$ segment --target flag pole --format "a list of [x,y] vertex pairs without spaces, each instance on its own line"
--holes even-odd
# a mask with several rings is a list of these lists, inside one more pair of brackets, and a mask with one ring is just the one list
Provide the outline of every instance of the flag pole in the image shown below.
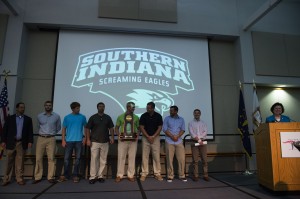
[[[246,159],[246,166],[247,168],[243,174],[246,175],[253,175],[254,172],[251,172],[249,169],[250,166],[249,165],[248,157],[244,158]],[[257,94],[255,93],[254,92],[256,92],[256,85],[254,79],[253,80],[253,89],[254,89],[253,95]],[[254,132],[255,127],[253,125],[253,134]],[[253,103],[257,103],[254,101],[253,99]],[[252,112],[252,117],[254,116]],[[254,125],[255,125],[254,121],[253,124]],[[256,96],[255,96],[256,98],[258,97]]]
[[248,126],[248,121],[245,107],[243,94],[242,89],[242,84],[240,80],[239,83],[240,93],[239,106],[239,110],[238,127],[238,131],[241,133],[243,145],[245,152],[245,156],[246,168],[244,172],[243,171],[243,175],[250,175],[254,174],[249,170],[249,162],[248,158],[249,158],[252,156],[251,143]]
[[[3,73],[4,78],[5,76],[4,82],[3,89],[2,87],[1,93],[1,97],[0,102],[1,100],[0,107],[0,135],[2,134],[3,128],[4,123],[6,119],[9,114],[8,102],[7,97],[8,99],[7,90],[7,83],[6,83],[8,75],[11,72],[9,71],[4,70]],[[2,158],[4,153],[4,149],[1,145],[0,147],[0,161]],[[0,79],[1,81],[1,77],[0,75]]]
[[[250,169],[250,165],[249,167],[250,160],[249,162],[250,157],[248,156],[245,157],[246,163],[246,169],[243,173],[243,175],[253,175],[254,172],[251,172]],[[253,78],[253,85],[255,85],[254,80]]]

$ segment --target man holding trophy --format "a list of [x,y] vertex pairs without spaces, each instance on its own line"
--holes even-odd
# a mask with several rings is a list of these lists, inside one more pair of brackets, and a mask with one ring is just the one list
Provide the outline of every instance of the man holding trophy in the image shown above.
[[115,182],[120,182],[123,178],[126,159],[128,153],[128,162],[127,177],[130,182],[135,182],[134,176],[135,172],[135,160],[137,148],[137,143],[139,132],[139,117],[134,114],[135,106],[134,102],[128,102],[126,105],[126,112],[118,116],[116,124],[115,131],[119,137],[118,142],[118,160],[117,173],[116,177]]

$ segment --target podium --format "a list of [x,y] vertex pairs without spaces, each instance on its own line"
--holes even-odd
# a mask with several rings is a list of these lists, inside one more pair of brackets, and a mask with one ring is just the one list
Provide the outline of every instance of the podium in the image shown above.
[[[256,146],[256,156],[258,175],[258,180],[260,184],[274,191],[300,191],[300,157],[286,157],[286,152],[294,152],[298,155],[298,149],[295,150],[292,145],[294,139],[300,141],[300,123],[298,122],[293,122],[289,123],[273,123],[261,124],[254,134]],[[299,138],[290,139],[286,139],[287,135],[289,136],[291,135]],[[285,137],[285,142],[282,141],[283,137]],[[285,149],[287,145],[288,149]]]

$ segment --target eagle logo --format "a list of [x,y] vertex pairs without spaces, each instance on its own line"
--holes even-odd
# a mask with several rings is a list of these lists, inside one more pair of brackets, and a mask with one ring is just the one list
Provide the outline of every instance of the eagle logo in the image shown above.
[[169,107],[173,105],[174,105],[174,100],[167,94],[161,91],[156,91],[141,89],[134,89],[132,93],[127,94],[127,95],[130,99],[128,100],[134,102],[136,107],[135,112],[135,114],[139,116],[143,113],[145,112],[145,108],[148,102],[152,102],[151,101],[155,103],[155,111],[161,114],[163,116],[165,112],[169,111]]

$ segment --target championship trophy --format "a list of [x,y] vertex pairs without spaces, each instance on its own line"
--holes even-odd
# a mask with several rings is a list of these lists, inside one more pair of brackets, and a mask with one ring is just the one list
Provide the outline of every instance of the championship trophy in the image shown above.
[[137,136],[137,132],[133,131],[135,130],[134,127],[134,123],[133,114],[125,114],[125,119],[124,117],[125,122],[124,126],[121,132],[119,138],[120,136],[121,141],[132,141],[136,140]]

